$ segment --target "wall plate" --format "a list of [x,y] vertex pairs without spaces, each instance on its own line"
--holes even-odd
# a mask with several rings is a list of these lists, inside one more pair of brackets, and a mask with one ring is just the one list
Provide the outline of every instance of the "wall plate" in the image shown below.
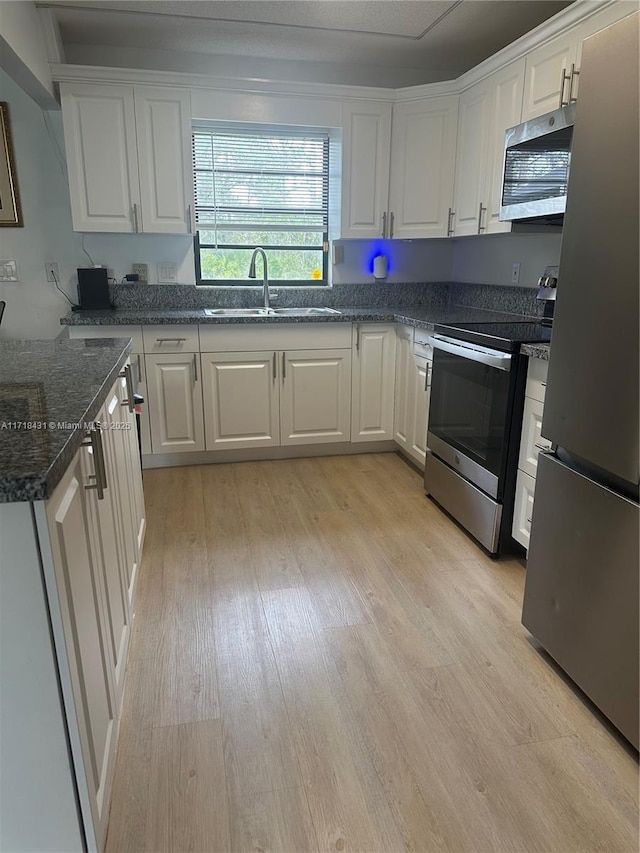
[[15,260],[0,260],[0,282],[18,282],[17,265]]
[[132,273],[137,274],[139,278],[139,282],[148,282],[148,268],[147,264],[141,263],[132,263]]
[[177,283],[177,264],[174,262],[159,262],[157,265],[157,279],[158,283],[169,283],[173,284]]

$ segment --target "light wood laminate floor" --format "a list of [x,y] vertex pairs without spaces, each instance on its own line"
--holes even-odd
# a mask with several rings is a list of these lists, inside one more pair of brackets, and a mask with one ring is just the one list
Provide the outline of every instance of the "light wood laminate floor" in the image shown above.
[[638,850],[637,759],[531,641],[520,620],[525,571],[523,560],[490,561],[423,493],[421,477],[393,453],[154,470],[145,472],[148,531],[139,585],[108,834],[108,851],[281,853],[433,851],[576,853]]

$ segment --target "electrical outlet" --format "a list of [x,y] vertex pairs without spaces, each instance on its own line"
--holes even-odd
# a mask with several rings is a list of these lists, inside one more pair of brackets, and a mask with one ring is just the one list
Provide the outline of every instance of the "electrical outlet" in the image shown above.
[[518,284],[520,279],[520,263],[515,263],[512,265],[511,284]]
[[157,279],[158,283],[170,283],[175,284],[177,281],[177,264],[173,262],[159,262],[157,265]]
[[332,264],[336,265],[340,264],[344,262],[344,247],[341,245],[332,244]]
[[17,265],[15,260],[0,260],[0,282],[18,282]]
[[132,273],[137,274],[139,278],[139,282],[148,282],[148,268],[147,264],[139,263],[132,263]]
[[52,283],[59,283],[60,279],[58,265],[56,262],[45,262],[46,281]]

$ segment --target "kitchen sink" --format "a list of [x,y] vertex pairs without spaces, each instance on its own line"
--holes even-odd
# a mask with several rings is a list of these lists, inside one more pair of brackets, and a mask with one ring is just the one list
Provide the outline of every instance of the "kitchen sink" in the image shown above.
[[302,316],[325,315],[339,315],[342,313],[335,309],[327,307],[304,307],[292,308],[208,308],[204,309],[205,316],[214,317],[218,316],[223,317],[259,317],[261,318],[271,316]]
[[298,315],[339,315],[342,313],[335,309],[327,307],[303,307],[299,308],[273,308],[269,309],[269,313],[282,316],[291,315],[293,316]]
[[265,317],[270,311],[264,308],[205,308],[204,311],[205,316],[215,317],[216,316],[239,317]]

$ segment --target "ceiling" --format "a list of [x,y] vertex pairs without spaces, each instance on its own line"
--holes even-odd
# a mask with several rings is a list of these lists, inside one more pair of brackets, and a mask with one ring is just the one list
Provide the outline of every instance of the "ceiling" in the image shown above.
[[49,0],[36,5],[52,7],[58,20],[67,62],[189,72],[228,76],[395,87],[453,79],[569,5],[568,0],[177,0],[170,2],[159,0]]

